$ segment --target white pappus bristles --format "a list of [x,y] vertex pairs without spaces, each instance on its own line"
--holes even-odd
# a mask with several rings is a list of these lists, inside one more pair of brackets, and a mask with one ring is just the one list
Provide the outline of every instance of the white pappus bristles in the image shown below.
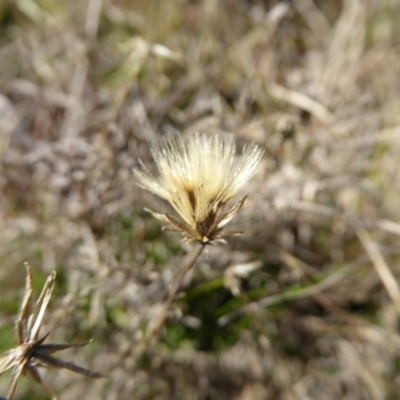
[[228,211],[224,212],[225,204],[241,190],[254,174],[263,152],[256,144],[247,144],[240,155],[236,155],[236,145],[233,135],[227,136],[193,134],[186,141],[180,136],[164,139],[164,145],[160,151],[153,150],[152,154],[158,168],[160,176],[156,179],[142,163],[140,170],[135,168],[134,172],[138,180],[139,185],[169,202],[181,218],[182,222],[168,214],[151,213],[157,218],[170,224],[166,229],[181,232],[188,241],[194,240],[203,244],[207,244],[224,236],[235,234],[240,232],[222,232],[222,228],[228,223],[244,203],[245,197]]

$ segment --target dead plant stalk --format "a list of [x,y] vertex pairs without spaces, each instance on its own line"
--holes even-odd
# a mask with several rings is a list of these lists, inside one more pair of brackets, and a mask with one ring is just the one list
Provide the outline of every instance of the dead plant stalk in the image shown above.
[[188,263],[183,267],[178,276],[175,284],[171,290],[167,299],[157,319],[145,338],[141,347],[140,345],[140,350],[144,350],[152,346],[153,341],[157,339],[166,320],[170,309],[175,300],[184,280],[187,275],[193,268],[204,249],[205,245],[200,245],[195,252],[194,255]]

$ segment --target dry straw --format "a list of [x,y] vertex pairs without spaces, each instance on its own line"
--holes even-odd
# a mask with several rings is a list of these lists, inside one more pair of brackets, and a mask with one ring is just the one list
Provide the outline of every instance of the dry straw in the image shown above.
[[8,369],[13,368],[7,398],[11,400],[15,392],[18,381],[22,374],[28,374],[37,382],[43,386],[50,397],[54,400],[58,398],[53,389],[43,382],[37,367],[49,367],[64,368],[92,378],[97,378],[104,377],[104,375],[81,367],[69,361],[67,362],[51,355],[58,351],[70,348],[82,347],[90,343],[62,344],[43,344],[49,334],[39,337],[40,329],[46,309],[50,300],[55,282],[56,274],[54,270],[48,277],[41,293],[35,305],[32,310],[32,277],[29,265],[26,263],[27,276],[25,292],[20,313],[16,323],[16,337],[17,347],[8,351],[0,357],[0,376]]
[[156,195],[168,201],[180,217],[178,219],[169,214],[161,214],[150,211],[154,217],[169,224],[165,229],[182,233],[186,241],[195,241],[203,245],[209,244],[216,240],[222,240],[222,237],[242,233],[237,231],[223,231],[224,227],[235,215],[244,203],[246,196],[242,198],[232,207],[226,211],[225,207],[227,202],[237,194],[255,173],[263,151],[255,144],[246,145],[240,155],[236,155],[236,145],[233,135],[227,136],[194,134],[185,141],[181,136],[165,138],[163,148],[159,151],[153,149],[152,154],[158,168],[160,176],[156,179],[144,165],[134,171],[140,185]]

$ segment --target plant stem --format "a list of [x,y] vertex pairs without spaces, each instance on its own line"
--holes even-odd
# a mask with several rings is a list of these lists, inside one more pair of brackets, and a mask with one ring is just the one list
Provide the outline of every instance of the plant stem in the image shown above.
[[178,276],[175,284],[171,290],[167,299],[156,321],[146,336],[140,347],[139,345],[140,350],[144,350],[152,345],[153,341],[158,337],[165,322],[167,318],[168,313],[172,305],[176,298],[178,292],[186,275],[194,266],[199,257],[204,250],[204,246],[202,244],[194,254],[193,258],[188,262],[180,272]]

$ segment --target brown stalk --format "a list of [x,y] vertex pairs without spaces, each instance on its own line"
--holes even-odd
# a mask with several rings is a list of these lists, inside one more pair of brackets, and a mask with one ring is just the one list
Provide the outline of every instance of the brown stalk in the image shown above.
[[137,347],[137,352],[140,353],[151,347],[153,342],[159,335],[163,326],[164,326],[169,311],[172,305],[176,298],[178,292],[181,287],[183,281],[186,276],[193,267],[203,251],[205,246],[201,244],[197,249],[192,258],[182,269],[176,279],[176,283],[171,290],[167,299],[162,309],[155,322],[151,328],[148,332],[142,343]]

